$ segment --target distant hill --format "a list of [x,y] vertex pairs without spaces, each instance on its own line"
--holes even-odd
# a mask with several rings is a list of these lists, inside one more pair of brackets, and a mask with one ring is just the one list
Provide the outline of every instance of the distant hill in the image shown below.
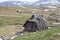
[[30,5],[31,3],[30,2],[26,2],[18,1],[7,1],[3,2],[0,2],[0,6],[4,6],[11,5]]
[[33,6],[37,6],[35,5],[39,6],[50,5],[59,5],[60,4],[60,0],[40,0],[31,4]]
[[60,0],[38,0],[40,1],[32,2],[28,2],[16,1],[10,1],[0,2],[0,6],[12,5],[23,5],[28,6],[26,5],[31,6],[42,6],[46,5],[44,6],[49,5],[60,5]]

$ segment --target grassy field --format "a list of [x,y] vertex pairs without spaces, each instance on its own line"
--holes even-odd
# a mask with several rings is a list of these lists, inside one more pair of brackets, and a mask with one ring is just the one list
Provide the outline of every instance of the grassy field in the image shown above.
[[[22,27],[26,20],[31,16],[30,11],[26,8],[13,6],[9,7],[10,6],[0,6],[0,36],[3,35],[8,35],[16,33],[16,31],[22,30],[24,28]],[[16,10],[23,10],[23,12],[21,14],[16,12]],[[24,12],[24,10],[25,10],[25,11]]]
[[28,35],[24,34],[23,36],[18,37],[12,40],[60,40],[60,34],[59,36],[60,31],[60,27],[55,27],[50,29],[49,29],[38,32],[27,34]]
[[[32,9],[35,9],[40,10],[36,12],[39,14],[45,14],[43,15],[47,16],[53,12],[54,13],[59,11],[60,9],[58,7],[56,10],[52,11],[50,10],[47,12],[44,11],[45,8],[39,7],[30,7],[16,6],[0,6],[0,36],[3,35],[8,35],[13,34],[20,30],[23,30],[23,27],[22,27],[25,22],[32,14]],[[59,40],[60,39],[59,36],[57,36],[60,31],[60,27],[56,26],[58,27],[56,27],[49,29],[44,30],[39,32],[31,33],[26,33],[22,36],[20,36],[12,40]],[[47,21],[48,25],[53,25],[51,23],[56,21],[48,21],[48,23]],[[23,10],[23,12],[21,13],[17,13],[16,10]],[[51,37],[52,37],[52,38],[51,39]]]
[[[24,35],[22,36],[17,37],[14,39],[12,40],[60,40],[60,26],[57,26],[53,25],[56,26],[50,29],[48,29],[38,32],[34,32],[28,33],[24,33]],[[58,8],[52,11],[50,10],[47,12],[44,11],[44,8],[38,8],[40,7],[36,8],[35,6],[35,8],[43,11],[39,11],[40,15],[41,13],[44,14],[46,16],[47,16],[52,13],[58,13],[58,11],[60,14],[59,9],[60,11],[60,8]],[[48,25],[51,26],[53,22],[56,22],[54,21],[47,21]],[[32,8],[34,7],[29,7]]]

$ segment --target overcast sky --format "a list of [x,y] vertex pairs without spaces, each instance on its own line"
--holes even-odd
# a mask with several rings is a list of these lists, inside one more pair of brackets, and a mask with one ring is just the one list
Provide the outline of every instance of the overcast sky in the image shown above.
[[[34,2],[39,0],[16,0],[15,1],[19,1],[28,2]],[[15,0],[5,0],[0,0],[0,2],[9,1],[13,1]]]

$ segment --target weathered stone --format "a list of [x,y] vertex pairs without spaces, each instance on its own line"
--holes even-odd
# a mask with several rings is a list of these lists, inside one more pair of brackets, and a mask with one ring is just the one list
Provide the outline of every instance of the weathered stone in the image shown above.
[[3,40],[1,37],[0,40]]
[[59,36],[60,36],[60,33],[56,34]]
[[31,32],[42,30],[48,28],[48,27],[45,20],[42,18],[44,17],[39,14],[34,14],[36,15],[33,15],[27,20],[23,26],[25,29],[23,30]]
[[23,32],[21,31],[19,31],[14,34],[17,35],[20,36],[18,35],[23,35]]
[[24,12],[21,10],[16,10],[16,12],[20,13]]

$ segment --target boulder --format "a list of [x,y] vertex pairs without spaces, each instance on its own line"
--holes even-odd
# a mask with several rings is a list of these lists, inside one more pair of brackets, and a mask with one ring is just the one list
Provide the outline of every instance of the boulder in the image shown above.
[[27,20],[23,26],[25,31],[32,32],[41,31],[39,30],[47,29],[48,28],[47,24],[42,15],[38,14],[35,14],[33,15]]

